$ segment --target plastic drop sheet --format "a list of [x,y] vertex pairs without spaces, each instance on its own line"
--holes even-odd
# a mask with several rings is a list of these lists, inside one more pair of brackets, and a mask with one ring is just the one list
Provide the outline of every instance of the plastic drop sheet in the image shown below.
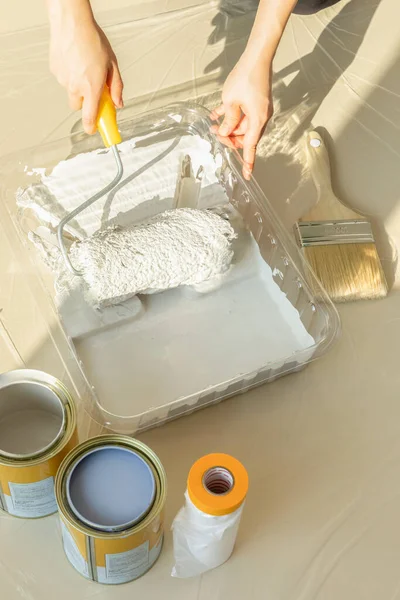
[[[323,127],[329,133],[335,191],[345,202],[371,216],[389,283],[394,286],[388,299],[377,303],[363,302],[341,307],[344,334],[332,353],[303,372],[141,436],[159,455],[169,475],[165,547],[157,564],[145,577],[126,586],[107,588],[85,581],[69,566],[63,554],[57,516],[31,522],[0,516],[0,567],[1,595],[8,600],[93,599],[145,597],[190,600],[241,598],[283,600],[395,600],[400,596],[400,404],[400,333],[397,250],[400,239],[400,53],[399,27],[400,7],[398,0],[343,0],[334,7],[311,17],[292,17],[276,57],[274,87],[275,117],[260,145],[256,177],[288,227],[315,198],[300,148],[301,135],[310,125]],[[118,54],[125,81],[125,97],[131,109],[139,111],[177,99],[200,96],[206,105],[216,104],[223,81],[243,49],[254,17],[254,5],[176,0],[117,1],[94,0],[94,7]],[[80,127],[77,116],[69,113],[65,96],[47,70],[47,34],[43,4],[37,0],[1,1],[0,107],[1,111],[0,150],[1,154],[65,135]],[[187,472],[197,457],[217,449],[239,456],[248,466],[252,484],[233,556],[224,566],[199,578],[182,581],[169,577],[173,560],[169,526],[180,505]],[[37,309],[28,274],[20,266],[5,223],[0,223],[0,370],[45,364],[48,372],[59,367],[57,325],[51,313],[46,320]]]
[[216,516],[207,514],[199,510],[192,502],[186,490],[184,505],[176,516],[172,524],[174,557],[174,565],[171,573],[173,577],[186,578],[197,576],[220,566],[228,560],[232,553],[234,547],[243,509],[243,505],[232,513],[226,515]]

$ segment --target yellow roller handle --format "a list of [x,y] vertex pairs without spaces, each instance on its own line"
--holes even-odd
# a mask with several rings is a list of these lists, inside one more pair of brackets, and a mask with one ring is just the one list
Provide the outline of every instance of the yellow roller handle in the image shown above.
[[108,147],[118,144],[122,141],[120,133],[118,129],[116,115],[116,110],[107,86],[105,86],[101,97],[97,119],[97,127],[101,135],[104,145]]

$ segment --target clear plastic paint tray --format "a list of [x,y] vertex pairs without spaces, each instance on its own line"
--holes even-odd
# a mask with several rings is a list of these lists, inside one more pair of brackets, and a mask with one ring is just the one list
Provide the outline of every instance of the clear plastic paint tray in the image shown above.
[[120,125],[123,142],[121,150],[125,176],[117,191],[100,201],[78,222],[72,222],[69,234],[76,237],[89,235],[100,227],[137,222],[173,207],[178,175],[183,156],[190,155],[194,172],[202,171],[198,208],[216,208],[231,221],[236,233],[232,266],[223,277],[199,287],[182,287],[157,294],[135,297],[114,308],[97,311],[82,303],[82,298],[54,285],[54,278],[37,247],[27,238],[33,231],[46,238],[62,216],[112,179],[115,167],[113,157],[102,148],[99,136],[89,137],[78,132],[69,138],[4,159],[1,168],[1,221],[32,289],[38,309],[51,321],[51,339],[56,353],[62,358],[57,377],[74,381],[78,390],[83,390],[88,411],[98,421],[114,431],[134,433],[188,413],[300,369],[327,350],[338,333],[339,321],[335,309],[321,289],[318,302],[313,296],[307,283],[313,276],[255,181],[245,182],[241,173],[241,160],[237,152],[222,145],[211,132],[208,111],[186,103],[132,118],[124,110]]

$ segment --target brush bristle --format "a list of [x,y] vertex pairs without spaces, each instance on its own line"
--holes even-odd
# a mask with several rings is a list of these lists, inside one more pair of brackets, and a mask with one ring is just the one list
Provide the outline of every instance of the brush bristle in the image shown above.
[[377,299],[385,297],[388,292],[386,279],[380,261],[375,244],[343,244],[308,247],[303,248],[306,259],[323,287],[334,302],[344,302],[361,299]]

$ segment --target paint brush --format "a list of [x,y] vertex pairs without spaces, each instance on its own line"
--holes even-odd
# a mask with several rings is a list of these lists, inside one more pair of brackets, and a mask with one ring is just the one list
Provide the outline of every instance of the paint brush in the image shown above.
[[304,253],[305,257],[319,280],[333,301],[342,302],[360,299],[376,299],[385,297],[388,292],[387,284],[378,254],[370,222],[365,217],[343,205],[335,195],[332,188],[330,162],[326,147],[321,137],[315,130],[306,134],[306,147],[308,163],[318,194],[318,200],[313,209],[296,224],[295,231],[298,242]]

